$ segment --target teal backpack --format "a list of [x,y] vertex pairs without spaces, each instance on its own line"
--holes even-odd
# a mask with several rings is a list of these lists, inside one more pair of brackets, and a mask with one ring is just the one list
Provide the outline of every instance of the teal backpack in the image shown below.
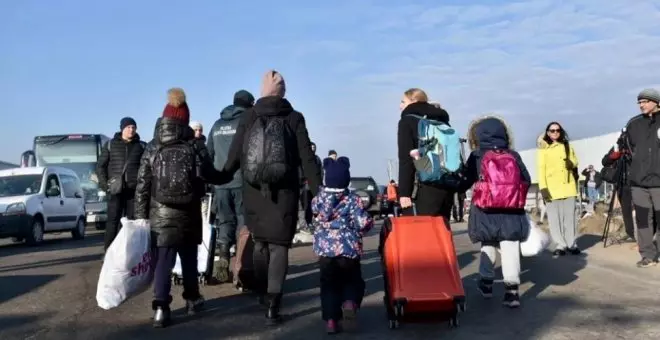
[[[411,115],[419,119],[418,124],[418,149],[420,153],[421,161],[426,164],[423,168],[417,167],[417,175],[421,183],[444,184],[449,184],[450,180],[446,175],[451,174],[459,170],[462,165],[463,160],[461,139],[457,131],[449,125],[445,123],[429,119],[425,116]],[[419,160],[414,163],[418,164]]]

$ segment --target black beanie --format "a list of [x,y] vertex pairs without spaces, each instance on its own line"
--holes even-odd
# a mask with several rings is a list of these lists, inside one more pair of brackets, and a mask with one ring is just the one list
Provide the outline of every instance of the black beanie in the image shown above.
[[343,156],[334,161],[332,158],[327,158],[323,160],[323,165],[325,176],[325,186],[329,188],[340,189],[344,189],[348,187],[350,183],[350,162],[348,158]]
[[120,124],[120,131],[121,131],[128,126],[132,125],[137,127],[137,125],[134,119],[130,117],[125,117],[121,119]]
[[233,104],[240,107],[249,108],[253,106],[255,101],[254,97],[251,93],[246,90],[240,90],[235,93],[233,101]]

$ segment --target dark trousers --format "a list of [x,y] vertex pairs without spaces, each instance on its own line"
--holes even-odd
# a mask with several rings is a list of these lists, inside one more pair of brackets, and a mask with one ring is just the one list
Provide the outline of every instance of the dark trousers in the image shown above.
[[242,188],[234,188],[232,189],[216,189],[216,199],[217,204],[216,215],[217,239],[217,244],[220,246],[219,249],[224,249],[227,254],[219,254],[227,256],[229,248],[236,243],[236,238],[237,226],[244,226],[243,199],[243,193]]
[[198,282],[197,259],[198,248],[195,244],[191,246],[173,247],[158,247],[154,250],[155,260],[154,281],[153,285],[154,293],[154,306],[168,307],[172,300],[170,293],[172,284],[171,274],[176,262],[177,253],[181,260],[183,287],[183,298],[187,300],[197,300],[200,296]]
[[135,190],[130,190],[117,195],[110,195],[108,199],[107,208],[107,220],[104,238],[104,248],[106,251],[118,234],[121,227],[120,219],[123,217],[130,219],[134,219],[134,204]]
[[320,277],[320,291],[322,310],[322,316],[323,320],[338,320],[342,318],[342,312],[341,307],[345,301],[351,301],[360,306],[365,293],[365,283],[362,277],[360,259],[354,259],[342,257],[319,257]]
[[288,268],[288,256],[289,248],[285,246],[263,242],[255,242],[253,253],[254,275],[258,289],[258,293],[262,294],[266,293],[270,295],[281,295]]
[[311,203],[313,198],[311,191],[305,188],[301,191],[301,195],[300,197],[302,209],[304,212],[304,220],[306,223],[308,225],[312,223],[313,216]]
[[454,203],[452,206],[452,211],[453,219],[456,221],[461,221],[463,220],[464,212],[464,200],[461,196],[457,194],[455,198]]
[[[444,189],[438,188],[424,184],[420,184],[417,190],[415,198],[413,200],[418,215],[423,216],[440,216],[445,217],[448,221],[451,217],[451,209],[453,204],[454,192]],[[413,208],[407,208],[402,211],[402,215],[407,216],[413,215]]]
[[658,219],[655,217],[660,217],[660,188],[650,188],[632,187],[632,198],[636,214],[637,226],[637,241],[639,248],[640,255],[644,258],[651,260],[656,260],[659,254],[657,245],[654,240],[657,229],[657,225]]
[[633,211],[632,192],[630,186],[625,186],[620,189],[618,194],[620,203],[623,220],[626,233],[630,238],[635,239],[635,228],[633,216]]

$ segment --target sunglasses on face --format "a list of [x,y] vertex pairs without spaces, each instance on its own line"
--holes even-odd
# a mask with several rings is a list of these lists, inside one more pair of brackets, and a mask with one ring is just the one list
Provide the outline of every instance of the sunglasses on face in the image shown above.
[[550,133],[560,133],[561,131],[561,129],[548,129],[547,131]]

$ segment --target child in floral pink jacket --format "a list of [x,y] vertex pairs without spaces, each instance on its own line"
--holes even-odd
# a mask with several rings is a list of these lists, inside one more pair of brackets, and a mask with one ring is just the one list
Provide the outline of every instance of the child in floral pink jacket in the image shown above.
[[355,317],[364,295],[365,284],[362,277],[360,259],[362,255],[362,237],[373,227],[373,220],[364,208],[360,197],[349,190],[350,178],[350,160],[345,157],[341,157],[336,160],[327,157],[323,163],[325,174],[325,188],[312,200],[312,209],[315,216],[313,223],[314,227],[314,253],[319,256],[319,262],[321,278],[321,292],[322,314],[323,319],[326,323],[328,334],[334,334],[340,332],[339,320],[343,319],[343,329],[352,328],[355,324]]

